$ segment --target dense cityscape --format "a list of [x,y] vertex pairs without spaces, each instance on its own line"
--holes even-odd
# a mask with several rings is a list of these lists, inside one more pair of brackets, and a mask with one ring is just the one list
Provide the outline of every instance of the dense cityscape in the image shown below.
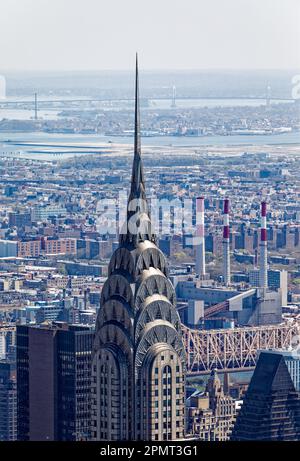
[[[298,144],[201,146],[145,145],[142,156],[147,186],[146,191],[156,238],[152,256],[143,256],[145,264],[157,266],[157,258],[167,257],[167,266],[142,270],[156,279],[157,287],[152,286],[154,301],[149,304],[147,315],[154,323],[168,314],[164,284],[159,278],[164,271],[172,284],[171,300],[177,299],[174,317],[180,316],[185,369],[187,374],[185,395],[179,390],[182,400],[177,409],[165,410],[167,417],[156,416],[150,433],[133,436],[117,423],[122,417],[117,410],[115,424],[108,428],[106,416],[99,420],[97,394],[94,384],[102,375],[93,376],[96,344],[104,341],[100,333],[109,320],[111,313],[105,311],[107,303],[116,316],[121,315],[122,301],[104,301],[108,285],[112,282],[113,298],[125,288],[123,277],[114,285],[112,267],[127,264],[121,249],[129,235],[122,230],[128,196],[128,185],[142,174],[130,169],[140,168],[132,154],[131,138],[127,144],[110,143],[58,141],[36,142],[22,141],[22,131],[19,126],[19,140],[3,140],[0,164],[2,193],[0,205],[1,227],[0,253],[1,285],[0,337],[1,341],[0,440],[119,440],[133,437],[156,440],[172,440],[177,439],[218,441],[258,438],[258,431],[253,435],[244,421],[247,407],[259,370],[253,375],[258,353],[262,350],[259,361],[269,361],[275,370],[281,360],[282,373],[289,373],[292,363],[299,367],[297,349],[300,320],[300,261],[299,148]],[[258,123],[256,113],[271,113],[278,127],[289,125],[293,132],[299,128],[297,103],[288,103],[282,116],[282,105],[265,102],[254,110],[248,107],[242,109],[249,117],[247,127]],[[298,422],[292,429],[289,422],[284,439],[298,439]],[[299,376],[298,370],[294,382],[294,406],[298,406]],[[231,119],[240,120],[241,108],[230,107]],[[118,117],[124,125],[129,116],[128,110],[119,110]],[[134,120],[128,124],[138,137],[140,128]],[[112,113],[108,111],[103,118],[103,125],[109,125]],[[29,122],[40,130],[42,121],[38,118]],[[117,388],[103,394],[117,397]],[[168,414],[172,411],[179,415],[168,422]],[[176,380],[182,386],[185,380],[182,374]],[[141,241],[153,238],[142,234]],[[275,429],[270,438],[279,437]],[[93,124],[97,117],[90,115]],[[11,124],[25,123],[11,120]]]

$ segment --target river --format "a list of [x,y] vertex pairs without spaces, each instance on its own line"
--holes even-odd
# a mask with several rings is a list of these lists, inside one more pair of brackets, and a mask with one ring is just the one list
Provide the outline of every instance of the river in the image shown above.
[[[90,134],[53,134],[36,132],[32,133],[8,133],[2,132],[0,135],[0,155],[4,155],[8,153],[14,155],[18,153],[20,157],[29,158],[37,158],[45,160],[50,159],[58,154],[66,158],[81,154],[99,152],[107,147],[122,144],[133,144],[133,138],[130,136],[110,136],[112,137]],[[208,146],[208,147],[245,146],[261,146],[262,151],[266,150],[268,146],[283,145],[287,147],[300,145],[300,132],[290,132],[281,134],[259,135],[206,136],[164,136],[142,137],[142,143],[145,147],[149,146],[156,147],[165,146],[197,148]]]

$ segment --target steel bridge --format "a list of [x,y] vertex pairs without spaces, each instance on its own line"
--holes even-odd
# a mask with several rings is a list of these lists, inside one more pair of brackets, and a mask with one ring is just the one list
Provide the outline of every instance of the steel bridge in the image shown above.
[[300,330],[300,321],[295,321],[283,323],[279,325],[268,325],[253,327],[242,327],[231,329],[205,330],[195,330],[182,325],[183,337],[187,354],[187,372],[188,376],[206,374],[215,368],[224,371],[238,371],[251,370],[256,366],[257,350],[276,348],[287,348],[299,340]]
[[[243,371],[252,370],[256,364],[258,350],[287,348],[290,346],[298,346],[300,338],[300,320],[283,323],[279,325],[267,325],[255,327],[242,327],[231,329],[199,330],[192,329],[182,324],[183,338],[187,355],[187,375],[191,376],[211,373],[211,369],[218,369],[221,371]],[[10,325],[0,323],[0,332],[14,328]]]
[[[43,104],[43,109],[50,104],[85,103],[109,102],[107,103],[115,102],[134,102],[134,98],[127,97],[119,98],[71,98],[59,99],[40,99],[37,101],[39,106]],[[177,96],[175,100],[247,100],[259,100],[266,101],[266,96],[220,96],[196,96]],[[16,100],[4,99],[0,101],[0,107],[1,109],[12,106],[24,105],[32,108],[36,105],[35,99],[22,99]],[[162,101],[167,101],[172,100],[172,95],[168,96],[164,96],[147,97],[143,99],[145,102],[161,100]],[[286,102],[292,102],[297,101],[293,98],[283,97],[270,97],[269,101]]]

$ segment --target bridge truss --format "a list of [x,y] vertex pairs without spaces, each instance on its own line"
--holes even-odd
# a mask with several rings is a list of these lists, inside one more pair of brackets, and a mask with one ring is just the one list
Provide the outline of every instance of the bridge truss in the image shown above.
[[278,325],[269,325],[254,327],[243,327],[231,329],[205,330],[195,330],[182,325],[184,341],[187,353],[187,375],[195,375],[207,373],[213,369],[242,371],[255,367],[257,354],[257,350],[276,348],[286,348],[294,344],[299,339],[300,331],[300,323],[296,321],[289,323],[285,323]]

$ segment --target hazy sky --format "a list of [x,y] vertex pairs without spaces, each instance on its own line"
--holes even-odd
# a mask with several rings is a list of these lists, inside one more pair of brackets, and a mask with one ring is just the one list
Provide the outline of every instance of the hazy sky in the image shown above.
[[0,0],[0,72],[6,70],[83,70],[128,69],[133,67],[135,50],[139,51],[141,67],[145,69],[233,69],[258,68],[291,69],[300,68],[300,0]]

